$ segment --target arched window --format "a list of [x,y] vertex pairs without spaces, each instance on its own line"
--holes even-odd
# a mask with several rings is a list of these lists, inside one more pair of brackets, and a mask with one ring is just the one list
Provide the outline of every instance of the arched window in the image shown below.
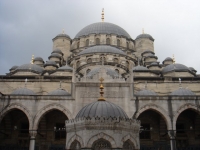
[[100,43],[100,39],[98,38],[96,38],[96,45],[99,45]]
[[102,62],[103,59],[103,62],[106,62],[106,57],[101,56],[103,57],[100,58],[100,62]]
[[92,61],[91,57],[90,59],[89,57],[87,60],[87,63],[91,63]]
[[79,142],[76,140],[73,142],[72,143],[70,146],[70,150],[81,150],[81,146]]
[[97,150],[107,149],[105,150],[110,149],[111,149],[111,145],[108,141],[103,139],[100,139],[96,141],[93,143],[92,149]]
[[116,58],[115,58],[112,60],[116,63],[118,63],[118,59]]
[[110,39],[108,37],[106,40],[106,44],[110,45]]
[[117,39],[117,44],[118,48],[120,45],[120,41],[121,40]]
[[89,45],[89,39],[87,39],[86,42],[86,47],[90,46]]
[[129,42],[126,42],[127,46],[127,49],[129,49]]
[[77,42],[77,50],[79,47],[79,42]]
[[126,140],[128,141],[124,142],[123,146],[123,150],[134,150],[134,147],[131,141],[130,140]]
[[76,63],[77,69],[80,65],[80,61],[77,61],[77,65]]

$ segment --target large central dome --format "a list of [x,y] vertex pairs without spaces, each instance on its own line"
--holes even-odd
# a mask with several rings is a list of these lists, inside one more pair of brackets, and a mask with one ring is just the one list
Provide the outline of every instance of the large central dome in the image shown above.
[[80,38],[78,37],[85,36],[91,34],[113,34],[126,37],[127,38],[131,38],[129,34],[122,28],[114,24],[105,22],[97,22],[99,23],[94,23],[89,25],[85,27],[80,31],[78,33],[75,37],[76,38]]

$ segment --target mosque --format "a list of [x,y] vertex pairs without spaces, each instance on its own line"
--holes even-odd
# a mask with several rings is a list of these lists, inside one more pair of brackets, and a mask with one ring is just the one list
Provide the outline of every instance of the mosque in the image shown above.
[[144,33],[140,34],[134,39],[122,28],[112,23],[104,22],[104,13],[102,10],[102,22],[93,23],[83,28],[72,38],[64,32],[53,38],[53,47],[46,62],[40,57],[33,57],[30,63],[23,64],[19,66],[13,66],[6,75],[1,75],[0,86],[0,150],[7,150],[90,150],[187,150],[200,150],[200,77],[195,68],[178,63],[176,63],[174,58],[168,57],[160,63],[154,51],[154,39],[151,35]]

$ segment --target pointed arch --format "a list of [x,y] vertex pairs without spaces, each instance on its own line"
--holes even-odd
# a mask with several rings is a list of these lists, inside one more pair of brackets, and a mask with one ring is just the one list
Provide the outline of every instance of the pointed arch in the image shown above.
[[121,141],[121,143],[122,147],[124,143],[128,140],[130,140],[133,145],[135,149],[139,149],[139,145],[138,147],[139,143],[137,143],[137,141],[129,134],[125,136],[124,136]]
[[80,143],[81,147],[84,147],[83,139],[78,135],[76,134],[72,136],[68,142],[67,147],[67,149],[70,149],[71,144],[76,140]]
[[4,116],[8,113],[14,109],[18,109],[22,111],[27,117],[29,122],[29,129],[33,128],[32,127],[33,118],[29,110],[23,105],[19,103],[13,103],[3,109],[0,113],[1,114],[0,118],[0,122],[1,122]]
[[110,141],[110,143],[112,147],[112,148],[116,148],[116,143],[114,139],[115,138],[113,138],[110,136],[102,132],[98,134],[97,134],[90,138],[87,144],[87,147],[92,147],[93,143],[97,140],[102,139],[107,140],[109,143]]
[[167,129],[172,129],[172,126],[170,122],[171,122],[170,119],[170,118],[167,112],[161,107],[157,105],[151,103],[146,105],[145,105],[141,107],[139,111],[137,112],[135,117],[138,118],[140,114],[142,114],[144,111],[149,110],[153,110],[160,114],[162,116],[166,123],[167,127]]
[[72,113],[66,108],[65,107],[61,105],[56,103],[51,103],[53,104],[50,104],[46,106],[39,110],[39,111],[35,116],[33,122],[34,120],[33,124],[34,122],[33,127],[33,129],[37,130],[39,122],[43,115],[44,115],[48,112],[55,109],[60,111],[64,113],[67,117],[68,119],[72,119],[73,117]]
[[185,104],[179,107],[179,108],[176,112],[176,113],[173,118],[173,128],[176,129],[176,123],[179,116],[182,112],[188,109],[192,109],[193,110],[199,114],[200,114],[200,108],[197,107],[197,105],[189,103],[188,103],[186,104]]

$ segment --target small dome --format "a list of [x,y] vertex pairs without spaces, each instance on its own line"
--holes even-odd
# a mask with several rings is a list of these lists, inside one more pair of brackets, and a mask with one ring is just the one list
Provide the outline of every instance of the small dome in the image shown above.
[[53,57],[61,59],[61,56],[57,53],[52,53],[48,58],[51,59],[49,58]]
[[55,61],[52,61],[51,60],[47,61],[44,65],[44,67],[49,66],[51,66],[58,67]]
[[117,54],[126,55],[126,53],[125,53],[121,50],[117,48],[112,46],[103,45],[100,45],[96,46],[90,47],[80,52],[78,55],[89,54],[93,53],[91,54],[98,53],[110,53]]
[[39,61],[44,62],[42,58],[40,57],[36,57],[35,56],[34,61]]
[[106,22],[96,22],[98,23],[94,23],[89,25],[85,27],[80,31],[78,33],[75,37],[76,38],[80,38],[78,37],[85,36],[91,34],[114,34],[120,36],[126,37],[127,38],[131,38],[129,34],[122,28],[114,24]]
[[68,71],[72,72],[73,70],[73,68],[67,65],[66,65],[64,66],[63,66],[57,69],[59,71]]
[[141,34],[137,36],[136,39],[136,40],[142,38],[147,38],[151,40],[152,41],[154,41],[154,39],[151,35],[147,34]]
[[13,95],[36,95],[32,90],[25,88],[20,88],[15,90],[10,94]]
[[156,62],[154,62],[149,65],[151,66],[156,66],[160,65]]
[[128,120],[128,116],[127,115],[122,108],[121,108],[115,104],[107,101],[98,101],[91,103],[82,108],[77,115],[76,118],[87,117],[108,117],[106,118],[111,117],[120,117],[127,118]]
[[149,71],[149,69],[143,66],[136,66],[134,67],[133,68],[133,72],[142,71]]
[[44,69],[39,66],[34,64],[25,64],[20,66],[15,70],[20,71],[33,71],[37,73],[41,73],[43,70]]
[[168,57],[163,61],[173,61],[173,59],[169,57]]
[[14,66],[10,68],[10,71],[14,70],[18,68],[18,66]]
[[179,72],[184,71],[182,72],[186,71],[190,71],[189,68],[184,65],[180,64],[172,64],[168,65],[164,68],[162,69],[162,73],[168,73],[166,72],[177,71]]
[[58,34],[55,38],[52,39],[55,40],[57,38],[61,37],[65,37],[71,39],[70,36],[64,33],[60,33],[62,34]]
[[182,96],[185,95],[183,96],[188,95],[195,95],[191,90],[183,88],[178,88],[180,89],[174,91],[169,95],[176,96]]
[[49,92],[48,95],[64,95],[62,96],[66,95],[70,95],[66,90],[59,88],[59,89]]
[[63,55],[62,51],[60,49],[56,49],[54,50],[53,50],[51,54],[55,53]]
[[136,94],[136,95],[141,96],[154,96],[158,95],[154,92],[150,90],[144,89],[145,90],[138,91]]
[[189,67],[190,70],[196,73],[197,72],[193,67]]
[[154,52],[149,50],[146,50],[142,53],[141,54],[142,56],[146,53],[156,54]]

